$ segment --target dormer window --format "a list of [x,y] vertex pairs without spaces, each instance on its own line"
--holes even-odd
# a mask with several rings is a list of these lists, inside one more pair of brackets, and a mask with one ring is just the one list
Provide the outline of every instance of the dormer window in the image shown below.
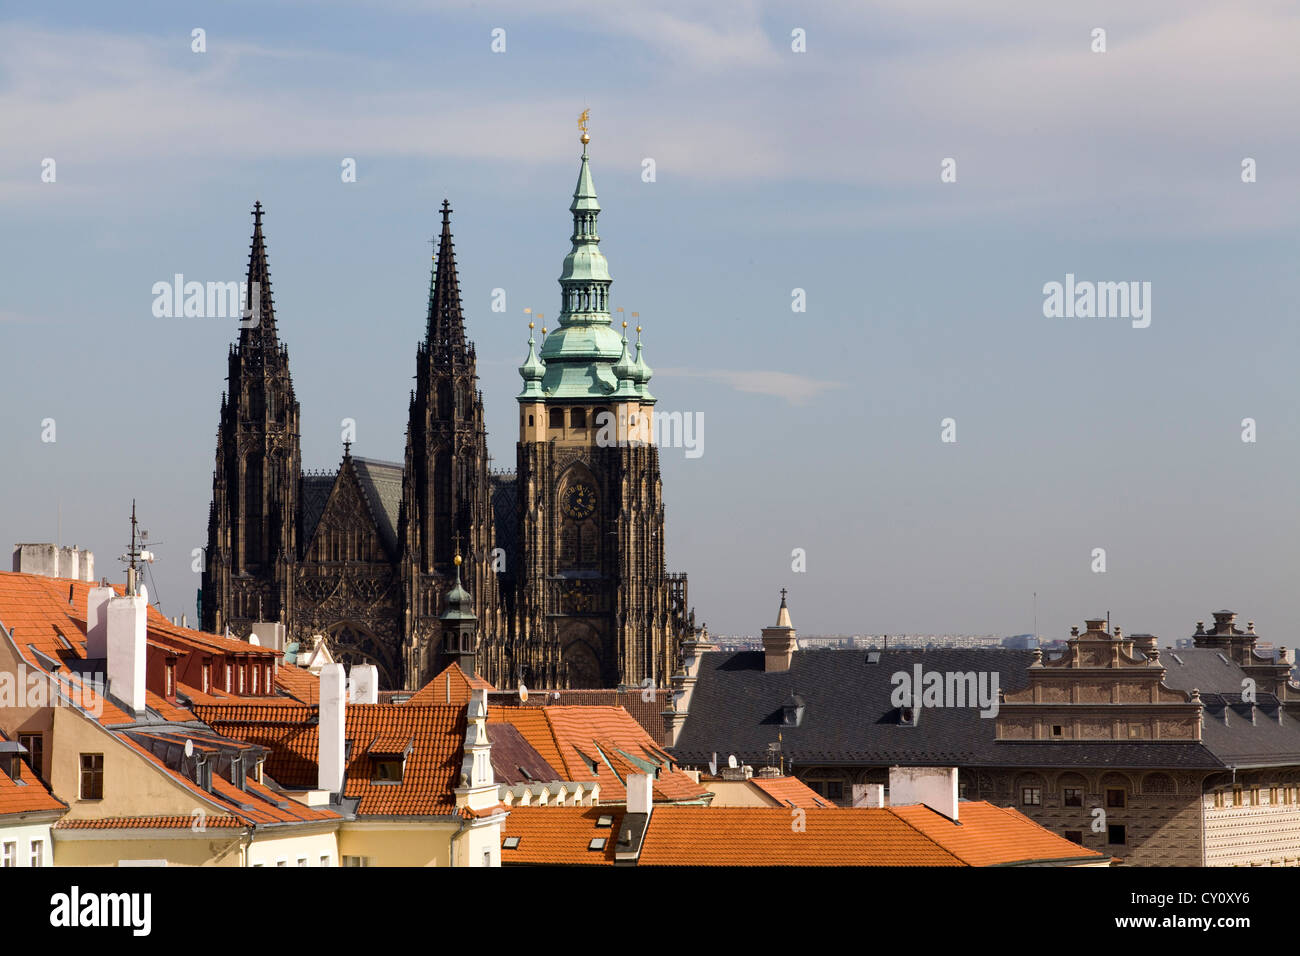
[[165,663],[165,678],[164,697],[171,698],[175,696],[175,659],[168,659]]
[[785,703],[782,708],[782,722],[784,726],[793,727],[801,725],[805,710],[805,703],[802,697],[792,693]]
[[367,751],[374,763],[374,768],[371,783],[381,783],[394,784],[403,782],[405,763],[413,749],[413,737],[381,736],[373,740]]

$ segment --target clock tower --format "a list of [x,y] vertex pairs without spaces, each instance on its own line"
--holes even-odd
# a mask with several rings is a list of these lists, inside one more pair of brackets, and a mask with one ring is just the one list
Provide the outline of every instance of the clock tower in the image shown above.
[[610,276],[597,231],[599,205],[593,183],[584,126],[580,170],[570,210],[574,227],[560,277],[561,306],[557,327],[538,344],[533,322],[521,374],[516,482],[519,558],[511,672],[530,686],[559,687],[666,686],[676,664],[678,635],[686,623],[685,576],[665,573],[664,514],[658,452],[651,439],[655,399],[647,387],[652,372],[642,356],[639,326],[630,346],[626,321],[616,330],[610,317]]

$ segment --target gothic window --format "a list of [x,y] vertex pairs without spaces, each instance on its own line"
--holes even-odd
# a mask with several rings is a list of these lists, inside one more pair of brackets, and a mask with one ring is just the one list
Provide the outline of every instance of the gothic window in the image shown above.
[[247,460],[245,468],[246,544],[245,557],[246,563],[254,564],[259,562],[262,546],[262,521],[263,509],[262,478],[262,463],[260,458],[252,457]]

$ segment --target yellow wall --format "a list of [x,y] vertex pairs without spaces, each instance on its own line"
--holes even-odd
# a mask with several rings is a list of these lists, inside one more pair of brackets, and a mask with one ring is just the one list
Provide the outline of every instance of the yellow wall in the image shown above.
[[407,823],[348,822],[344,824],[339,835],[339,857],[348,856],[367,857],[369,866],[450,866],[450,841],[460,823],[450,821],[445,824],[429,821]]

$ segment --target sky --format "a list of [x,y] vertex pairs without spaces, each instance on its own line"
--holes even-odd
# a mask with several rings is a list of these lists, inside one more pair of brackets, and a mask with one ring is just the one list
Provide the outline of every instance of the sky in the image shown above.
[[[475,342],[494,467],[514,467],[517,367],[527,354],[527,308],[555,317],[578,163],[577,115],[590,108],[591,161],[615,306],[639,313],[659,411],[703,416],[703,454],[662,448],[669,570],[689,572],[691,604],[714,633],[754,633],[774,620],[782,586],[800,633],[1025,633],[1057,639],[1092,615],[1172,643],[1227,606],[1276,644],[1296,644],[1300,442],[1296,266],[1300,245],[1300,10],[1290,3],[1121,2],[1063,5],[1003,1],[784,4],[631,0],[602,6],[565,0],[456,4],[268,0],[178,4],[145,0],[124,6],[90,2],[10,7],[0,31],[0,541],[73,543],[95,551],[98,575],[120,580],[132,499],[156,551],[151,592],[168,615],[194,614],[195,550],[205,544],[219,408],[234,320],[154,316],[154,283],[243,279],[255,199],[263,203],[277,321],[301,407],[303,467],[337,467],[343,418],[356,420],[355,455],[399,461],[441,200],[449,199],[468,332]],[[1045,315],[1045,286],[1068,278],[1149,288],[1147,318]]]

